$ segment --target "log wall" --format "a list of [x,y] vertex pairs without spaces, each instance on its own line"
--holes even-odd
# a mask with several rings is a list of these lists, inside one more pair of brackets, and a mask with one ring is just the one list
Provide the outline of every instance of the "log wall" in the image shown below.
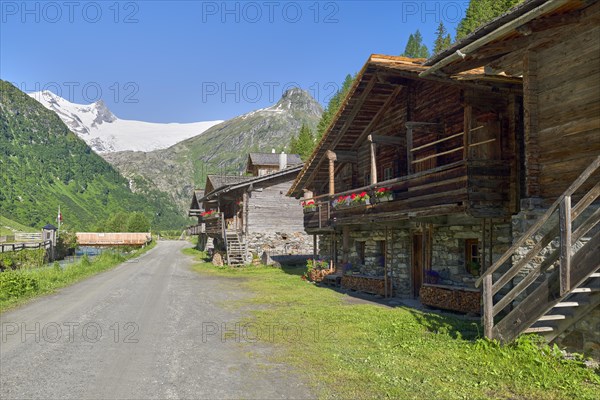
[[250,193],[248,200],[248,232],[254,233],[287,232],[303,232],[304,228],[303,224],[304,216],[302,207],[299,203],[299,200],[285,196],[291,185],[294,178],[290,178],[271,185],[262,187],[262,191],[258,188]]
[[535,73],[537,91],[533,94],[537,99],[537,122],[538,128],[537,145],[538,155],[532,154],[537,148],[527,149],[529,157],[539,165],[539,172],[534,169],[533,173],[538,173],[538,180],[532,183],[540,185],[531,190],[549,202],[559,196],[591,162],[600,152],[600,26],[597,22],[599,11],[576,24],[565,26],[555,29],[558,40],[555,44],[536,50],[535,55],[537,59]]

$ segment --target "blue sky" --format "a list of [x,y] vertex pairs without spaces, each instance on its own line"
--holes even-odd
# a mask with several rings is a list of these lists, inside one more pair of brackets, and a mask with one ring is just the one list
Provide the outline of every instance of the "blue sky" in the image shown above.
[[346,74],[358,72],[371,53],[398,55],[403,52],[409,35],[418,29],[431,49],[436,27],[441,19],[454,37],[456,25],[466,10],[468,1],[212,1],[15,1],[1,0],[0,8],[0,78],[12,82],[25,91],[48,89],[76,103],[89,103],[101,98],[119,118],[159,122],[188,122],[229,118],[276,102],[286,87],[300,85],[325,105]]

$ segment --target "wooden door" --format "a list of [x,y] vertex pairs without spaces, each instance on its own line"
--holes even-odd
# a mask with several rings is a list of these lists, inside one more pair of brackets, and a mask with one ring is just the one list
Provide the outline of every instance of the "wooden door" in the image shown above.
[[412,238],[412,292],[413,298],[417,298],[419,295],[419,291],[421,287],[423,282],[424,272],[424,246],[423,233],[413,233]]

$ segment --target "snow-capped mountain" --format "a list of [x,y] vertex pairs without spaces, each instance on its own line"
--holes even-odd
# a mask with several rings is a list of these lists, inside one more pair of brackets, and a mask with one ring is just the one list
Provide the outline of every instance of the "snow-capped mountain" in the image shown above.
[[97,153],[105,153],[128,150],[145,152],[166,148],[186,139],[199,135],[211,127],[224,121],[208,121],[192,123],[153,123],[140,121],[119,119],[108,109],[102,100],[88,105],[75,104],[49,91],[43,91],[28,94],[50,110],[55,112],[70,129],[80,137]]

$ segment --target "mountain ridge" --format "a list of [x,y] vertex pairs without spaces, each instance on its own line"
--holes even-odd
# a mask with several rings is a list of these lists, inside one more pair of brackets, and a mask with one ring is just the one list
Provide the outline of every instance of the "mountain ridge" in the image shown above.
[[0,186],[0,209],[2,216],[25,225],[39,228],[47,223],[55,223],[59,205],[66,223],[75,229],[93,229],[115,212],[143,211],[152,222],[152,228],[178,229],[188,221],[165,194],[155,190],[148,190],[142,195],[134,193],[129,189],[131,183],[118,173],[116,169],[94,152],[86,143],[70,130],[57,115],[8,82],[0,80]]
[[[167,148],[148,152],[136,152],[132,151],[105,153],[101,155],[136,185],[152,187],[169,194],[182,211],[186,210],[194,188],[202,186],[208,173],[243,173],[247,154],[251,152],[270,152],[274,148],[281,152],[288,145],[292,137],[298,134],[302,123],[314,129],[321,117],[324,108],[307,92],[298,88],[293,88],[286,91],[275,105],[246,113],[223,122],[210,128],[200,135],[187,139]],[[134,190],[144,191],[141,187],[135,186]]]
[[30,96],[50,110],[56,113],[67,126],[90,146],[98,154],[117,151],[149,151],[166,148],[183,140],[201,134],[209,128],[222,122],[221,120],[196,122],[192,123],[156,123],[133,120],[120,119],[110,111],[102,99],[90,104],[81,104],[73,103],[49,91],[28,93]]

